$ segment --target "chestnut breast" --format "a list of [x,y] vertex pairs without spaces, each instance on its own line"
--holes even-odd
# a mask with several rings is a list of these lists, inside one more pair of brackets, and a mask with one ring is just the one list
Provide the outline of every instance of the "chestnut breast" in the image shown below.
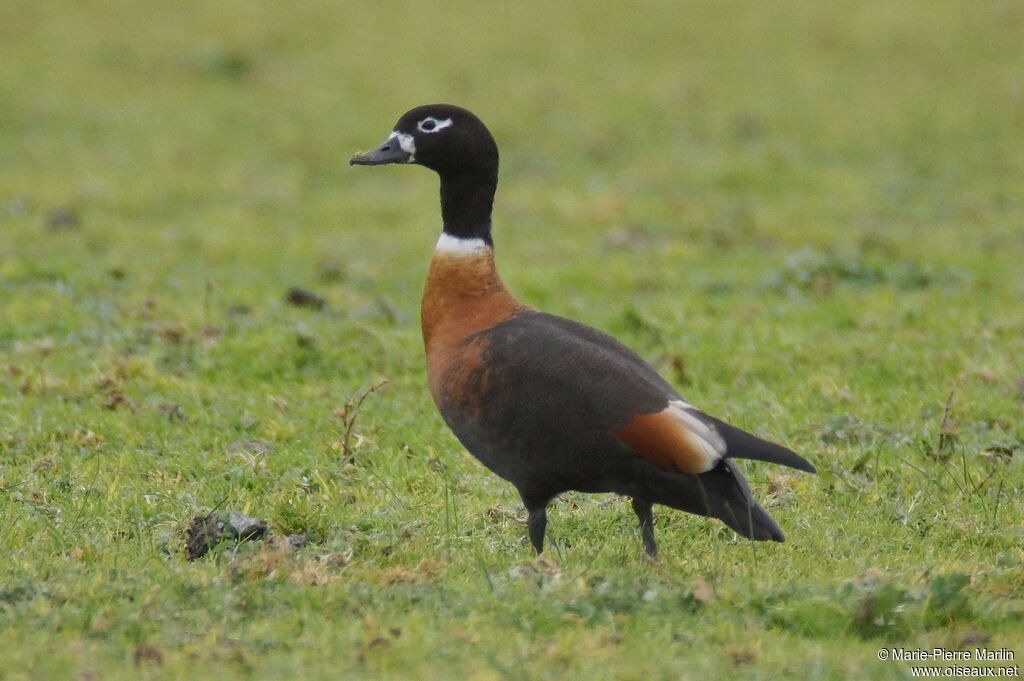
[[421,323],[426,353],[428,377],[431,393],[435,402],[447,418],[447,410],[454,405],[472,406],[476,396],[465,394],[466,378],[480,366],[484,340],[478,337],[470,340],[471,336],[527,309],[505,288],[496,272],[492,250],[487,248],[473,253],[456,253],[436,251],[431,261],[421,305]]

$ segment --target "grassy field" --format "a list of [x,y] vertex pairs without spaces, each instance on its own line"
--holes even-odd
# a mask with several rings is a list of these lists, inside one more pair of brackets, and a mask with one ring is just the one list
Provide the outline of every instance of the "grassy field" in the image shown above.
[[[1024,657],[1024,41],[1024,9],[1018,2],[706,3],[518,3],[440,2],[168,3],[0,1],[0,545],[0,679],[324,678],[505,679],[910,678],[909,663],[877,660],[880,647],[1008,646]],[[380,141],[407,107],[447,100],[473,109],[489,124],[504,154],[494,230],[503,279],[526,302],[610,331],[656,364],[697,406],[797,449],[820,467],[817,478],[744,462],[754,488],[789,536],[781,546],[742,542],[718,523],[657,509],[661,562],[647,562],[626,500],[568,494],[551,508],[547,559],[532,558],[516,491],[477,465],[444,427],[427,394],[418,324],[419,291],[440,223],[435,176],[419,168],[349,169],[347,156]],[[224,542],[195,562],[183,550],[190,521],[213,510],[245,512],[270,524],[266,541]],[[287,303],[291,286],[323,296],[320,310]]]

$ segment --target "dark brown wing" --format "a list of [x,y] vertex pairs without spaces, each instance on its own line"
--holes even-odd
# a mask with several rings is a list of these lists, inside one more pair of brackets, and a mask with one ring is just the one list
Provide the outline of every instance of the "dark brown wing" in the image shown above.
[[[584,448],[594,453],[625,450],[610,445],[614,439],[661,467],[697,473],[710,469],[725,450],[720,441],[705,439],[714,431],[679,408],[682,399],[655,371],[633,352],[609,336],[573,321],[527,310],[471,337],[466,343],[479,353],[480,360],[460,389],[472,394],[451,394],[441,408],[446,420],[463,442],[490,467],[506,477],[516,477],[515,472],[500,469],[509,462],[487,460],[494,449],[529,459],[538,457],[598,466],[603,462],[582,459]],[[475,405],[474,410],[462,409],[460,405]]]
[[[611,435],[635,453],[664,468],[699,474],[711,469],[723,457],[755,458],[813,471],[812,465],[786,448],[764,441],[692,408],[645,360],[610,336],[578,322],[535,311],[522,312],[468,339],[480,351],[481,362],[463,388],[475,394],[459,396],[441,408],[446,420],[471,451],[496,447],[503,450],[552,452],[589,444],[596,450],[601,440]],[[480,405],[472,414],[459,414],[458,403]]]
[[[622,366],[628,366],[644,376],[652,385],[660,386],[669,399],[681,408],[673,411],[672,418],[665,414],[649,416],[644,412],[638,412],[638,420],[632,430],[639,430],[644,438],[659,442],[647,450],[653,452],[662,449],[666,441],[686,441],[703,449],[705,459],[709,459],[708,446],[726,457],[765,461],[813,473],[817,471],[811,463],[788,448],[759,438],[741,429],[702,412],[686,402],[684,398],[648,364],[633,351],[608,335],[580,323],[550,315],[544,315],[552,325],[594,343],[617,356]],[[673,435],[666,438],[653,432],[673,431]],[[693,443],[693,436],[700,439]]]

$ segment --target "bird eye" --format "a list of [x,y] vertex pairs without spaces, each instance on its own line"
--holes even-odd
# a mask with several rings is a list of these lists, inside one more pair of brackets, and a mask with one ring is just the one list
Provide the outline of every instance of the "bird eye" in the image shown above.
[[417,127],[419,131],[427,133],[436,133],[452,125],[454,121],[450,118],[440,119],[431,116],[419,121]]

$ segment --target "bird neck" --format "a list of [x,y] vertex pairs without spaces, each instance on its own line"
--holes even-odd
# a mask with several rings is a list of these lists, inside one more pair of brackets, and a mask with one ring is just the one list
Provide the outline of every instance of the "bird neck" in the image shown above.
[[434,250],[424,290],[421,309],[421,322],[425,346],[429,354],[436,342],[447,344],[458,342],[474,333],[490,326],[524,307],[505,287],[496,271],[492,247],[479,237],[459,238],[443,232]]
[[491,237],[491,215],[497,183],[497,169],[492,172],[464,174],[442,174],[440,189],[441,205],[444,233],[458,239],[480,239],[489,246],[493,244]]

